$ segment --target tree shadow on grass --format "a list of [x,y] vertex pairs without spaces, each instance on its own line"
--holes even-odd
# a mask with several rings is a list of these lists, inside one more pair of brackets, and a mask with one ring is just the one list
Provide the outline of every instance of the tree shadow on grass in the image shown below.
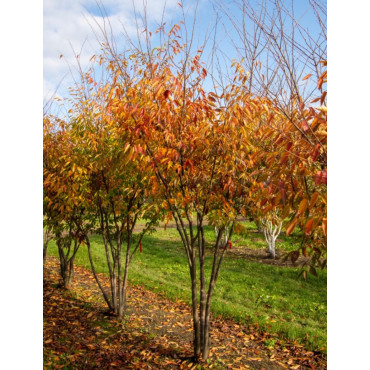
[[155,367],[178,368],[178,364],[191,359],[191,352],[181,351],[170,343],[166,343],[161,336],[160,343],[157,338],[149,334],[143,333],[140,327],[132,327],[127,323],[118,321],[116,317],[109,315],[104,307],[84,301],[83,299],[74,297],[70,291],[60,288],[56,276],[46,272],[44,278],[44,368],[115,368],[131,368],[144,369],[150,366]]
[[[95,283],[90,272],[82,268],[76,267],[76,275],[70,291],[58,288],[59,278],[57,258],[49,258],[44,268],[44,369],[84,369],[107,368],[134,369],[162,368],[171,369],[196,368],[193,361],[190,334],[191,329],[190,310],[183,302],[176,304],[158,297],[155,293],[143,289],[135,288],[132,292],[132,301],[135,301],[130,310],[130,315],[123,321],[108,315],[103,300],[94,300],[99,293],[93,293]],[[302,348],[284,341],[284,348],[280,347],[273,348],[274,360],[269,359],[262,343],[266,340],[265,333],[261,333],[252,328],[244,328],[232,321],[218,319],[211,331],[212,353],[209,364],[201,363],[205,369],[212,365],[216,368],[240,368],[241,363],[256,369],[268,368],[273,369],[287,368],[280,361],[296,366],[313,364],[314,368],[319,362],[319,368],[326,368],[325,359],[319,354],[306,351]],[[254,337],[253,341],[249,341],[251,329]],[[286,347],[291,346],[287,352]]]

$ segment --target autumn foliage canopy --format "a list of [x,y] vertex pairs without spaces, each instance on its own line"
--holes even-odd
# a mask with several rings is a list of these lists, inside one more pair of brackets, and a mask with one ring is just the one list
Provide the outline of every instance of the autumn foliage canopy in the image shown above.
[[[142,251],[141,238],[160,220],[175,220],[187,256],[193,291],[194,351],[207,359],[210,303],[223,258],[231,246],[232,234],[243,227],[237,221],[240,217],[259,218],[275,212],[282,221],[287,236],[299,228],[303,234],[301,247],[285,257],[296,261],[301,254],[312,257],[307,270],[301,270],[306,278],[308,271],[315,274],[317,266],[325,267],[327,225],[326,198],[327,172],[326,155],[327,151],[326,71],[316,83],[321,96],[308,107],[299,96],[292,97],[290,114],[283,111],[277,101],[254,95],[244,88],[249,76],[237,61],[232,66],[233,80],[225,87],[207,91],[204,83],[208,73],[201,62],[202,49],[190,56],[179,35],[180,26],[171,28],[166,46],[146,52],[136,50],[128,55],[118,55],[107,50],[95,59],[98,66],[106,70],[105,81],[94,81],[92,72],[82,74],[81,86],[75,92],[68,118],[62,119],[48,115],[44,116],[44,214],[49,225],[59,237],[67,232],[80,243],[89,244],[88,234],[97,230],[102,234],[106,248],[110,274],[111,292],[103,291],[108,306],[119,315],[124,311],[126,276],[121,277],[121,252],[126,250],[125,270],[137,250]],[[211,274],[208,278],[204,275],[204,260],[206,245],[203,228],[206,222],[218,228],[217,240],[210,251],[213,256]],[[147,224],[139,239],[133,240],[133,230],[138,219],[147,219]],[[200,276],[195,275],[200,265]]]

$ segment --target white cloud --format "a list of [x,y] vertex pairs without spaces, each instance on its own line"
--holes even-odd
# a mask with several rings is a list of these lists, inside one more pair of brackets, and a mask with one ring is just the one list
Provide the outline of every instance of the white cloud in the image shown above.
[[[60,83],[58,95],[65,95],[69,86],[73,86],[73,80],[69,72],[77,65],[74,53],[81,54],[79,58],[82,68],[86,68],[92,55],[99,53],[100,47],[95,35],[93,29],[100,35],[96,22],[102,25],[102,19],[99,15],[99,8],[95,0],[44,0],[43,10],[44,16],[43,20],[44,76],[44,99],[47,100],[55,91]],[[122,40],[122,24],[132,39],[136,38],[136,26],[133,12],[132,1],[126,0],[119,1],[113,0],[104,0],[104,6],[108,15],[108,19],[112,27],[115,40]],[[176,0],[148,0],[146,6],[149,25],[154,27],[159,23],[162,17],[164,3],[166,5],[166,18],[172,18],[173,14],[179,10]],[[134,0],[136,11],[142,14],[143,10],[142,0]]]

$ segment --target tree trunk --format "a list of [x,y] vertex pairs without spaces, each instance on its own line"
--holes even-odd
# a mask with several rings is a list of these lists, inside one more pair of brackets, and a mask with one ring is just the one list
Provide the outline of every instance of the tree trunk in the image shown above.
[[276,241],[281,231],[282,225],[282,221],[279,221],[279,223],[274,225],[271,220],[263,220],[262,224],[264,228],[264,233],[265,239],[268,245],[268,249],[269,257],[275,259],[276,257]]
[[119,317],[122,318],[124,317],[126,310],[126,299],[127,289],[128,275],[130,259],[130,254],[129,256],[130,249],[127,245],[124,273],[122,285],[122,287],[120,299],[120,304]]
[[204,332],[203,337],[204,339],[202,345],[202,358],[203,360],[207,360],[209,353],[209,338],[210,320],[210,316],[208,313],[205,318]]
[[269,257],[275,259],[276,257],[275,242],[274,238],[271,238],[271,241],[270,239],[268,243],[269,251]]
[[45,263],[47,254],[47,250],[49,242],[49,241],[47,238],[44,242],[43,247],[43,263]]
[[95,266],[93,262],[91,251],[91,246],[89,240],[90,239],[86,236],[85,235],[86,245],[87,243],[88,253],[91,267],[93,274],[93,275],[99,287],[102,292],[104,298],[110,310],[114,311],[112,310],[114,309],[111,302],[110,301],[108,296],[99,279],[96,272]]
[[63,284],[63,285],[66,289],[66,284],[67,286],[69,282],[67,282],[67,269],[68,267],[66,258],[60,238],[57,238],[57,244],[59,256],[60,268],[60,273],[62,278]]
[[112,298],[114,310],[114,314],[118,315],[119,312],[118,292],[119,287],[117,283],[116,266],[116,262],[114,259],[113,263],[113,267],[114,267],[113,271],[112,280]]
[[203,345],[205,341],[205,337],[206,329],[205,331],[206,319],[206,293],[205,288],[204,267],[204,263],[202,263],[200,267],[201,283],[200,281],[201,286],[200,293],[200,305],[199,309],[200,315],[200,349],[203,354]]
[[61,257],[60,260],[60,265],[61,275],[63,283],[63,287],[67,289],[69,289],[70,284],[72,279],[73,271],[73,264],[70,264],[65,258]]
[[64,253],[62,242],[60,238],[58,238],[57,243],[59,255],[60,265],[61,276],[63,281],[64,288],[69,289],[73,276],[73,272],[74,260],[80,244],[74,241],[74,247],[72,251],[72,255],[69,257],[70,252],[70,248],[72,241],[70,241],[67,249],[67,253]]
[[194,248],[192,254],[192,260],[193,264],[190,267],[191,282],[192,300],[192,305],[193,325],[194,335],[193,339],[194,353],[195,358],[197,358],[201,352],[200,341],[200,327],[198,307],[197,296],[197,291],[196,262]]
[[264,233],[264,229],[263,224],[259,221],[255,220],[255,225],[256,223],[258,233],[262,233],[260,234]]
[[[200,335],[200,339],[201,355],[203,360],[207,360],[209,349],[209,316],[207,319],[207,301],[208,295],[206,291],[206,285],[204,269],[205,245],[204,230],[202,225],[198,225],[199,232],[198,247],[199,252],[200,272]],[[215,227],[216,237],[218,236],[218,229],[219,228]]]
[[205,320],[204,323],[203,328],[203,332],[202,336],[203,340],[201,344],[202,350],[202,358],[203,360],[207,360],[209,353],[209,340],[210,318],[210,311],[212,298],[213,294],[213,291],[217,278],[216,274],[211,277],[209,288],[206,296],[207,298],[206,304],[204,307],[204,311],[203,315]]
[[[197,233],[194,237],[193,226],[189,216],[187,216],[190,236],[188,234],[185,226],[178,211],[174,208],[173,213],[176,223],[177,228],[183,243],[187,257],[191,280],[192,307],[193,329],[193,340],[194,360],[198,362],[200,358],[206,360],[209,355],[209,340],[210,318],[210,308],[213,291],[218,275],[226,248],[227,240],[225,241],[225,245],[222,249],[221,255],[219,250],[222,234],[227,239],[231,237],[233,230],[232,225],[229,236],[225,226],[217,231],[217,240],[214,247],[213,265],[208,289],[206,292],[205,281],[205,265],[204,261],[205,241],[202,224],[203,216],[197,218]],[[200,277],[199,282],[201,291],[197,292],[197,269],[196,264],[197,260],[196,251],[196,240],[198,243],[198,253],[200,268]],[[199,307],[198,305],[198,293],[200,297]]]
[[51,227],[48,225],[46,228],[46,229],[43,236],[44,237],[43,250],[43,263],[45,263],[47,255],[47,251],[48,245],[50,241],[52,238],[51,231]]
[[72,281],[73,273],[73,262],[70,261],[66,264],[67,268],[63,277],[63,282],[64,288],[69,289],[70,285]]

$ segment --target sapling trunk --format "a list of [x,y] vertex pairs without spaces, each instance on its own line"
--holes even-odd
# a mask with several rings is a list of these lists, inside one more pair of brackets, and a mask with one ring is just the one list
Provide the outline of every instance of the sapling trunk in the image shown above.
[[52,233],[51,226],[49,225],[47,225],[46,228],[44,235],[43,252],[43,263],[45,263],[47,255],[47,250],[49,243],[52,238]]
[[[73,241],[69,237],[65,238],[59,235],[57,238],[57,244],[59,255],[61,276],[63,281],[63,285],[67,290],[71,283],[73,275],[74,259],[81,243],[76,239]],[[72,242],[74,243],[72,251],[71,247]]]
[[205,315],[206,299],[206,286],[204,270],[204,262],[205,246],[204,231],[203,227],[199,222],[199,215],[197,215],[198,225],[198,230],[200,231],[198,234],[198,248],[200,267],[200,340],[203,344],[205,340],[205,331],[206,319]]
[[114,309],[112,305],[108,295],[105,290],[100,281],[97,274],[93,260],[91,252],[91,246],[89,238],[86,234],[85,236],[85,239],[87,246],[90,264],[93,274],[94,277],[103,295],[104,299],[106,302],[110,310],[113,311]]
[[119,317],[123,319],[126,309],[127,289],[128,276],[129,266],[129,262],[126,258],[125,265],[125,267],[123,279],[121,294],[121,301],[119,313]]
[[43,263],[45,263],[47,254],[47,250],[49,242],[49,241],[50,240],[46,239],[43,244]]
[[[192,237],[194,233],[190,231],[190,238],[186,233],[187,230],[185,225],[178,214],[175,218],[176,223],[187,254],[191,280],[192,306],[193,328],[193,340],[194,356],[195,360],[201,359],[205,360],[209,357],[210,339],[210,316],[211,303],[214,289],[218,276],[228,240],[231,235],[232,231],[228,235],[228,228],[224,227],[217,229],[217,239],[214,248],[213,263],[208,289],[206,289],[205,272],[205,243],[204,232],[202,223],[202,219],[198,214],[197,221],[197,229],[196,237]],[[200,302],[198,306],[198,287],[197,270],[196,266],[197,262],[196,249],[196,241],[198,245]],[[225,241],[221,250],[220,244],[223,237]],[[194,226],[189,222],[188,226],[189,230]]]
[[269,242],[268,247],[269,245],[269,254],[270,258],[271,258],[275,259],[276,257],[275,240],[273,239]]
[[120,300],[119,317],[123,319],[126,309],[127,288],[128,276],[130,260],[131,239],[129,236],[128,240],[126,252],[125,262],[123,278],[122,287],[120,294]]
[[192,303],[193,328],[194,332],[193,344],[194,352],[195,357],[198,357],[201,351],[200,325],[198,308],[197,295],[197,283],[195,257],[194,253],[193,266],[190,266],[191,281]]
[[263,226],[263,230],[265,238],[266,241],[268,245],[268,249],[269,257],[275,259],[276,257],[276,241],[281,231],[282,225],[282,221],[279,221],[278,224],[273,224],[271,220],[266,220],[266,219],[261,222]]
[[[142,238],[145,234],[153,225],[154,221],[150,221],[141,233],[139,240],[134,249],[133,246],[133,233],[138,217],[138,211],[133,217],[129,215],[132,210],[133,204],[135,200],[134,194],[129,203],[126,216],[116,217],[115,205],[113,201],[110,202],[110,207],[104,208],[99,198],[97,203],[100,231],[102,235],[109,274],[110,288],[110,295],[105,291],[95,270],[91,253],[90,243],[88,243],[89,258],[95,278],[101,290],[110,311],[122,319],[126,312],[127,291],[128,281],[129,267],[134,255],[141,243]],[[126,250],[123,271],[122,270],[123,261],[122,248],[126,241]],[[110,224],[113,217],[113,221],[114,233],[110,229]],[[139,203],[135,206],[139,208],[143,205]]]

